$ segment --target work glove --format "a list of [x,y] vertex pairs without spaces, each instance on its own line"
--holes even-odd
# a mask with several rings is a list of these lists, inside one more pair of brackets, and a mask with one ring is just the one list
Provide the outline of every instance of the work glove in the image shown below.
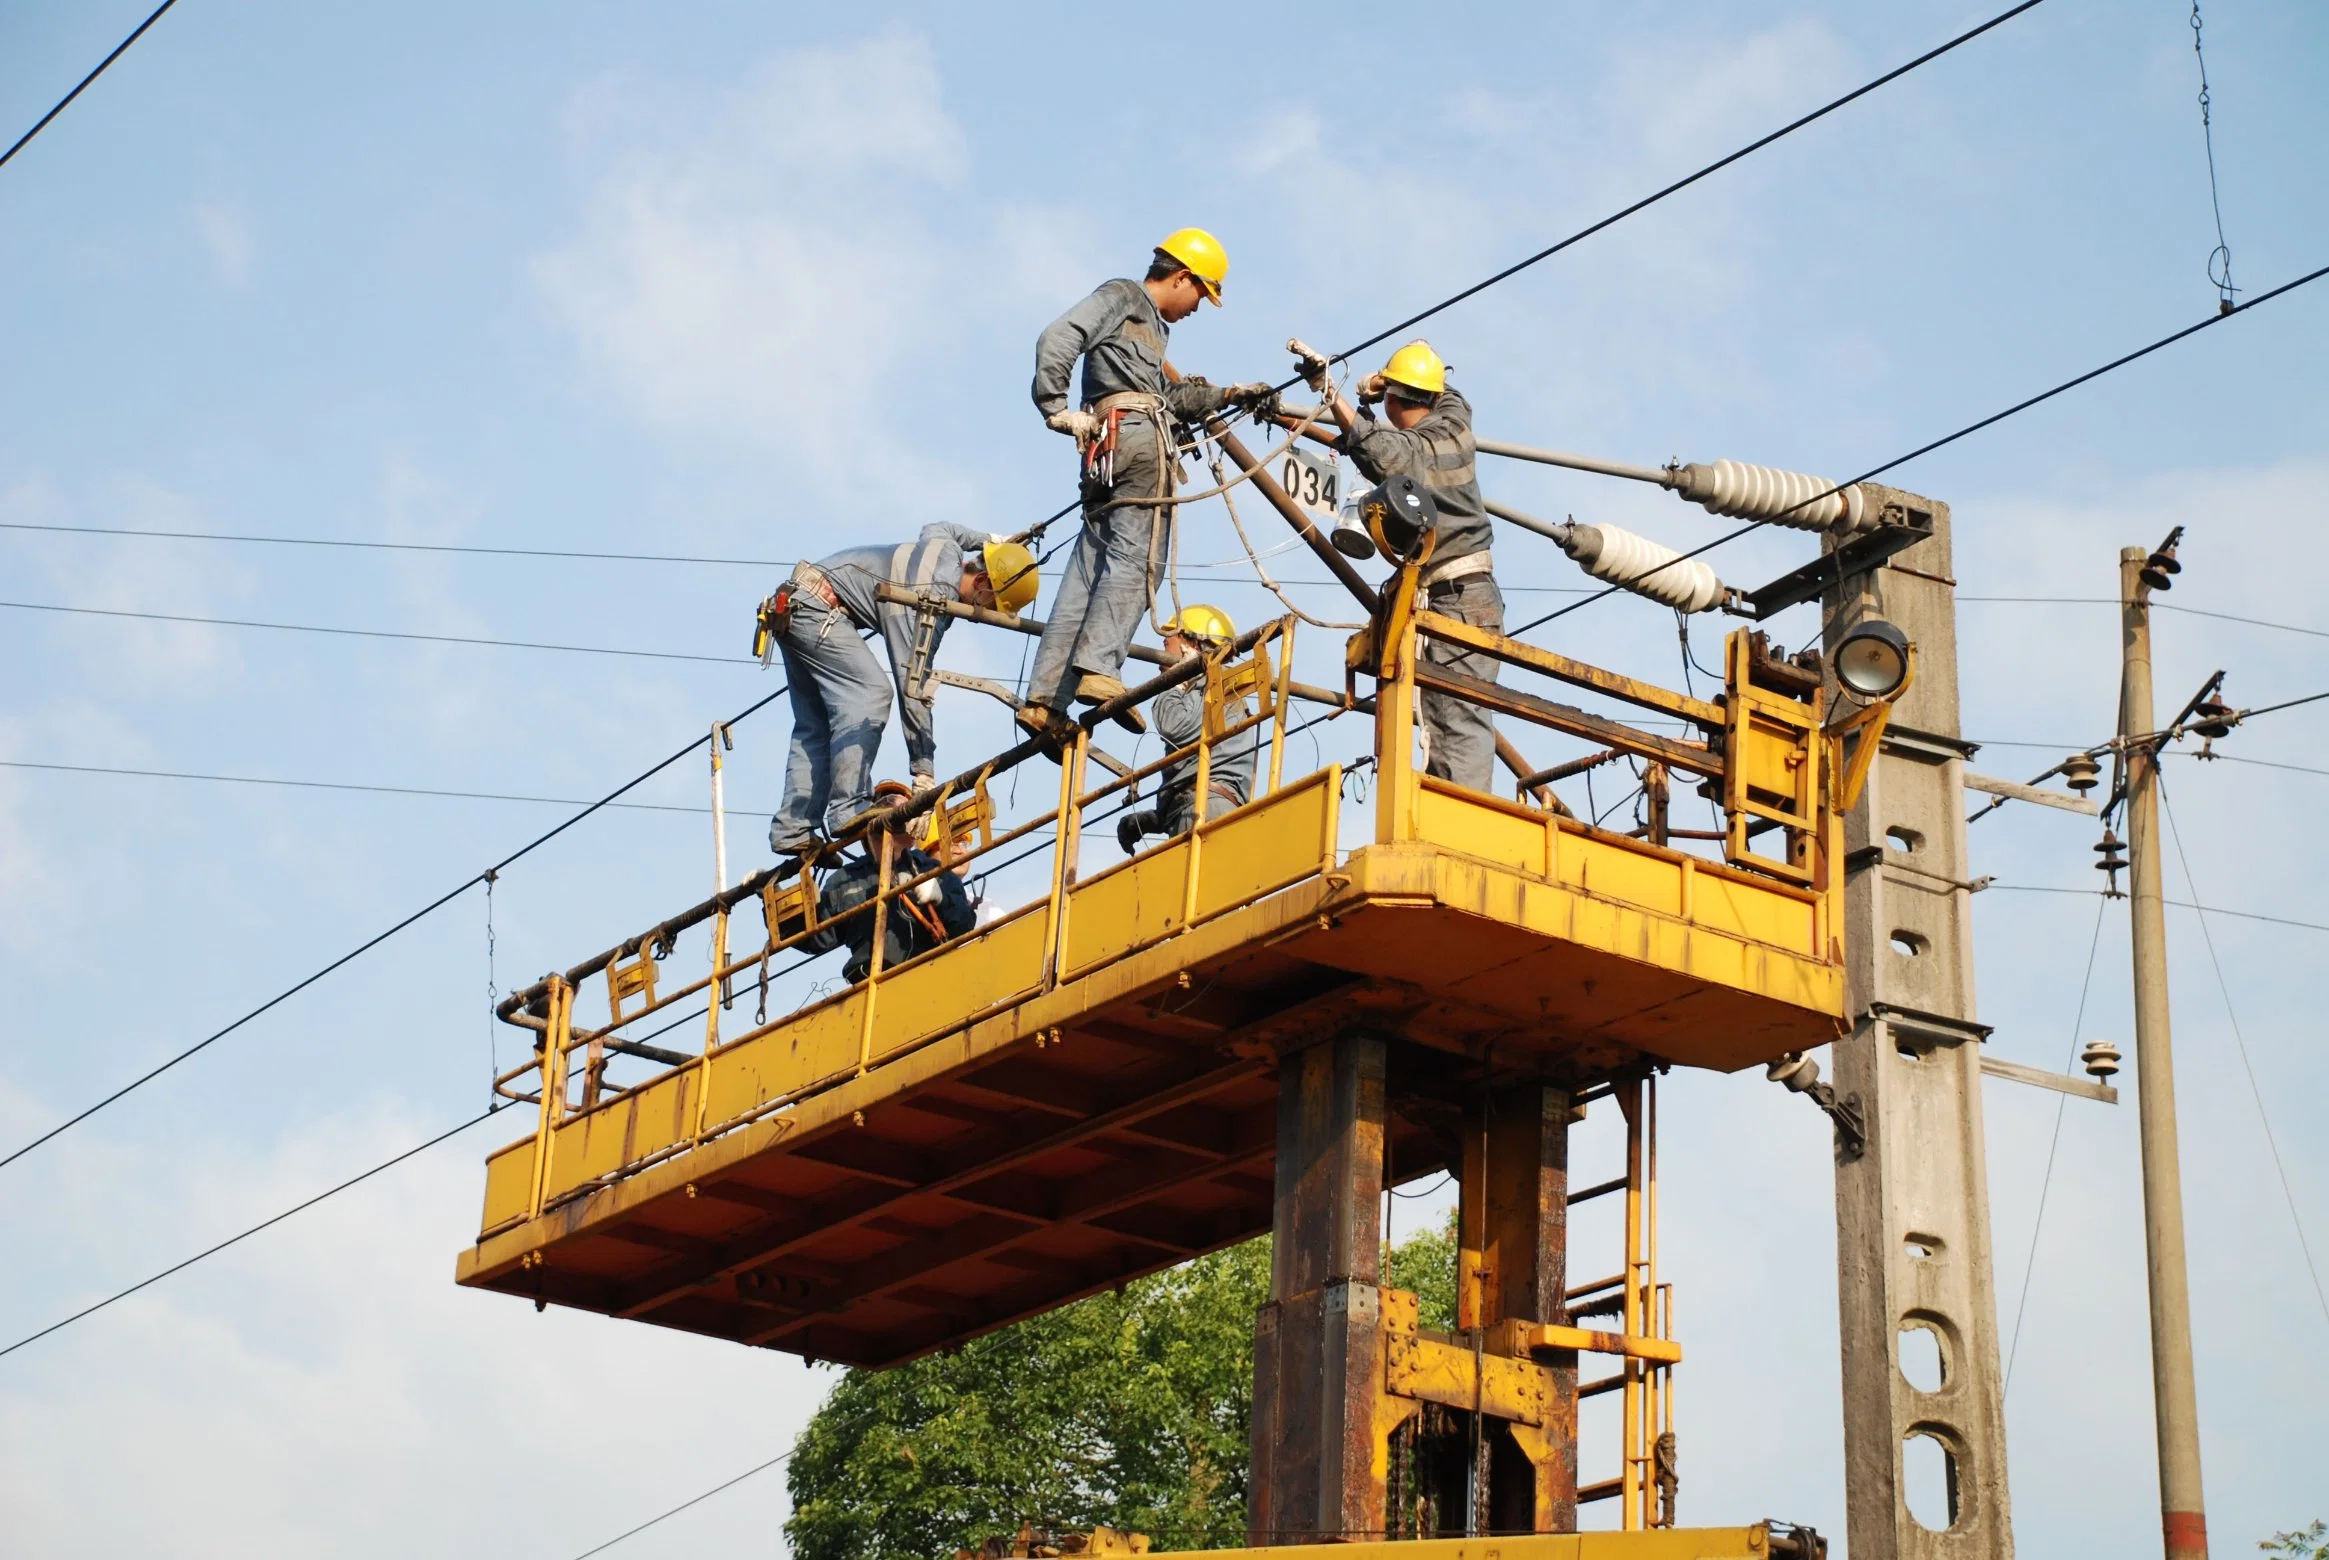
[[1358,384],[1358,394],[1361,401],[1368,404],[1380,402],[1386,394],[1386,380],[1382,373],[1376,372],[1367,376]]
[[913,793],[917,796],[933,789],[936,784],[934,776],[928,774],[916,773],[911,776],[911,786]]
[[1258,424],[1267,423],[1279,415],[1280,409],[1278,393],[1273,385],[1261,382],[1249,382],[1229,386],[1222,392],[1226,406],[1243,410]]
[[1289,338],[1286,349],[1295,356],[1297,368],[1305,382],[1314,392],[1324,394],[1327,387],[1331,361],[1322,353],[1296,338]]
[[1155,826],[1159,815],[1153,811],[1128,812],[1120,817],[1117,827],[1117,834],[1121,848],[1127,856],[1137,854],[1142,837]]
[[1080,447],[1088,444],[1099,436],[1102,430],[1102,420],[1093,413],[1071,407],[1052,414],[1046,418],[1046,426],[1053,431],[1072,437]]

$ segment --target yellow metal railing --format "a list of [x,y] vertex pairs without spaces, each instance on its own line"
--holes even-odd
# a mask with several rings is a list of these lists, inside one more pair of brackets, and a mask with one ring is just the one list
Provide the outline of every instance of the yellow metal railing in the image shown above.
[[[1832,963],[1841,876],[1842,736],[1826,727],[1818,676],[1774,661],[1744,632],[1731,636],[1723,701],[1698,701],[1419,609],[1413,567],[1384,592],[1371,624],[1349,643],[1341,695],[1292,682],[1294,617],[1264,623],[1209,660],[1183,662],[1081,719],[1055,748],[1033,739],[852,831],[878,866],[874,896],[835,916],[820,905],[812,864],[765,872],[501,1004],[501,1017],[535,1032],[535,1054],[495,1080],[501,1094],[539,1105],[537,1130],[490,1163],[487,1233],[759,1119],[977,1020],[1336,865],[1342,765],[1285,780],[1289,704],[1296,697],[1374,715],[1375,843],[1423,843]],[[1661,796],[1669,773],[1703,776],[1723,801],[1728,827],[1719,833],[1668,831],[1661,805],[1645,829],[1616,834],[1564,814],[1437,781],[1414,762],[1417,692],[1442,694],[1642,760]],[[886,964],[888,922],[945,872],[999,871],[1049,853],[1044,890],[956,939],[893,967]],[[1200,820],[1193,830],[1087,876],[1080,866],[1085,819],[1176,762],[1194,757]],[[1206,711],[1196,742],[1088,785],[1094,727],[1111,714],[1201,677]],[[772,960],[857,916],[872,923],[867,978],[772,1020],[765,1011]],[[1653,733],[1501,683],[1463,676],[1420,655],[1427,638],[1491,656],[1508,667],[1593,691],[1696,727],[1696,739]],[[1249,802],[1220,817],[1203,817],[1220,744],[1267,727],[1266,755]],[[1056,802],[1035,817],[1003,826],[989,786],[996,776],[1047,751],[1061,764]],[[676,984],[663,977],[678,935],[708,921],[713,955],[705,975]],[[704,1000],[701,1042],[684,1052],[652,1043],[689,1020],[673,1010]],[[763,934],[742,954],[732,949],[732,916],[759,899]],[[722,1032],[740,984],[761,994],[754,1022],[735,1035]],[[662,1069],[635,1084],[610,1084],[608,1067],[625,1055]],[[606,1021],[578,1022],[577,1001],[587,984],[603,985]],[[895,862],[909,844],[928,850],[936,866],[900,875]],[[1628,1331],[1660,1304],[1653,1286],[1629,1301]],[[1720,839],[1720,862],[1685,851],[1675,841]],[[1775,831],[1783,846],[1773,853],[1755,842]],[[1358,695],[1358,676],[1375,680],[1372,699]],[[1662,1387],[1644,1384],[1652,1417]],[[979,957],[941,960],[971,944]]]

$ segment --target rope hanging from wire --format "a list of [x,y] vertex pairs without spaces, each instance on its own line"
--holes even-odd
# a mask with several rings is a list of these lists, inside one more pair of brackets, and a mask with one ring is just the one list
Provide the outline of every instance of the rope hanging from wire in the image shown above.
[[2193,0],[2189,21],[2200,82],[2197,100],[2200,110],[2217,244],[2208,257],[2206,268],[2210,280],[2219,290],[2219,312],[2229,314],[2236,306],[2237,288],[2232,284],[2231,253],[2225,238],[2216,166],[2212,142],[2212,98],[2206,71],[2202,41],[2203,25],[2199,0]]

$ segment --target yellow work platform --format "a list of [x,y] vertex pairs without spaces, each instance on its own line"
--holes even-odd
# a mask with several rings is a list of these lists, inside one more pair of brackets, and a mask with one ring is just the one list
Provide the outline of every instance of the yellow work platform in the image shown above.
[[[1049,893],[944,946],[732,1039],[719,1036],[716,1002],[702,1050],[633,1088],[601,1090],[605,1057],[632,1025],[711,981],[656,996],[653,933],[529,993],[541,1126],[490,1158],[481,1237],[457,1264],[460,1283],[830,1360],[879,1367],[946,1346],[1271,1228],[1280,1054],[1357,1025],[1397,1038],[1393,1069],[1463,1078],[1559,1077],[1579,1086],[1651,1063],[1734,1070],[1832,1040],[1844,1013],[1829,784],[1837,756],[1811,708],[1781,735],[1794,761],[1750,752],[1747,699],[1685,711],[1735,726],[1696,749],[1661,736],[1640,741],[1722,783],[1751,759],[1776,778],[1754,790],[1756,812],[1785,824],[1786,856],[1715,861],[1416,773],[1403,677],[1381,683],[1370,844],[1339,849],[1345,771],[1338,765],[1280,782],[1287,682],[1260,648],[1246,671],[1210,665],[1203,675],[1261,705],[1239,725],[1230,706],[1206,742],[1275,720],[1256,800],[1128,861],[1078,877],[1080,819],[1128,781],[1083,788],[1088,733],[1063,754],[1058,807],[999,835],[981,784],[937,798],[930,838],[966,862],[1047,828],[1057,835]],[[1389,1157],[1401,1182],[1447,1163],[1443,1139],[1394,1117]],[[804,891],[767,880],[758,888],[770,947],[784,946]],[[1592,1536],[1490,1540],[1482,1555],[1602,1555]],[[593,1030],[575,1020],[576,983],[603,972],[611,1022]],[[1511,691],[1498,708],[1566,730],[1589,718]],[[708,902],[721,969],[749,979],[762,950],[728,961],[726,899]],[[1657,1555],[1750,1554],[1744,1529],[1711,1548],[1640,1549]],[[1417,1560],[1472,1547],[1402,1544]]]
[[1776,1547],[1766,1524],[1743,1527],[1485,1536],[1479,1538],[1347,1542],[1204,1551],[1209,1560],[1772,1560],[1800,1553],[1792,1534],[1783,1536]]

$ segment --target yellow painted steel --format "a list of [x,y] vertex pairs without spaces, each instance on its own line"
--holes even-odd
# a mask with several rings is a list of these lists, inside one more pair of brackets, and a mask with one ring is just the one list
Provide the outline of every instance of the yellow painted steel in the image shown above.
[[1768,1528],[1760,1524],[1751,1527],[1493,1536],[1473,1539],[1378,1540],[1204,1551],[1210,1560],[1426,1560],[1767,1560],[1771,1552]]

